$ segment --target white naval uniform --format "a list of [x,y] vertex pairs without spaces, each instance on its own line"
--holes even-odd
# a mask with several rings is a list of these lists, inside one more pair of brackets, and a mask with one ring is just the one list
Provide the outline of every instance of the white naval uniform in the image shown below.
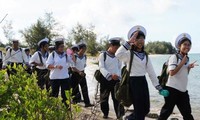
[[28,61],[26,53],[22,50],[19,50],[22,48],[20,48],[16,51],[12,49],[11,53],[9,48],[8,50],[7,50],[5,58],[3,64],[3,66],[5,66],[9,63],[7,62],[14,63],[28,63]]
[[75,67],[80,71],[84,71],[84,70],[86,66],[86,59],[87,59],[85,55],[82,57],[77,57],[79,56],[74,57],[76,58],[75,65]]
[[113,74],[117,74],[119,76],[119,80],[121,80],[121,67],[122,63],[117,59],[117,57],[109,55],[110,54],[106,52],[106,58],[104,62],[104,53],[101,53],[99,56],[99,65],[100,71],[104,77],[108,80],[112,80],[111,75]]
[[[169,74],[168,83],[167,81],[166,86],[168,86],[176,89],[182,92],[186,92],[187,91],[188,77],[188,68],[189,62],[188,60],[187,64],[183,65],[181,68],[175,75],[171,76]],[[177,61],[177,57],[176,55],[172,55],[169,59],[168,63],[169,67],[168,65],[168,71],[174,70],[181,61],[181,59],[178,59],[178,64]]]
[[42,62],[43,62],[43,66],[37,66],[35,67],[42,70],[43,68],[43,70],[48,68],[46,66],[46,61],[48,57],[46,54],[46,57],[43,57],[41,52],[39,51],[38,51],[34,53],[31,58],[29,62],[30,65],[32,62],[38,63],[42,63],[41,62],[39,55],[39,52],[41,54]]
[[[156,75],[154,70],[150,59],[148,57],[148,61],[146,65],[146,57],[142,60],[138,57],[135,55],[134,56],[131,69],[130,75],[131,77],[144,76],[145,76],[147,72],[152,82],[155,87],[159,85],[159,81]],[[121,61],[125,62],[126,65],[127,63],[127,68],[129,68],[130,56],[130,50],[127,49],[130,49],[130,46],[126,41],[125,45],[120,46],[116,53],[115,54],[117,58]]]
[[[74,66],[74,62],[73,61],[69,55],[67,55],[67,59],[66,60],[66,55],[64,52],[62,55],[56,54],[58,53],[54,51],[54,52],[52,52],[49,56],[46,62],[46,67],[48,67],[50,65],[55,65],[53,66],[60,65],[64,67],[60,70],[61,69],[51,69],[50,72],[50,78],[51,80],[58,79],[64,79],[69,78],[68,69],[70,66]],[[54,59],[53,57],[53,53],[54,53]]]

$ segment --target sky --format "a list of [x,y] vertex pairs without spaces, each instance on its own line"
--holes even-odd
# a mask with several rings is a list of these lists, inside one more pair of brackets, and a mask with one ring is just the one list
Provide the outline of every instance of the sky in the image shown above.
[[95,25],[95,32],[99,40],[103,36],[109,35],[109,37],[122,37],[127,40],[127,34],[130,28],[136,25],[141,25],[145,27],[147,31],[146,44],[150,41],[163,41],[170,42],[174,45],[176,37],[181,33],[185,32],[190,34],[192,38],[192,46],[191,53],[200,53],[200,41],[199,37],[200,19],[200,0],[0,0],[0,21],[7,13],[8,15],[5,20],[0,25],[0,40],[4,43],[8,42],[3,33],[2,28],[6,21],[12,21],[13,30],[15,31],[14,38],[18,39],[23,40],[23,39],[19,31],[29,27],[33,24],[36,23],[37,19],[43,17],[46,12],[52,12],[54,17],[60,24],[64,26],[62,31],[59,32],[66,37],[71,29],[78,23],[87,26],[91,24]]

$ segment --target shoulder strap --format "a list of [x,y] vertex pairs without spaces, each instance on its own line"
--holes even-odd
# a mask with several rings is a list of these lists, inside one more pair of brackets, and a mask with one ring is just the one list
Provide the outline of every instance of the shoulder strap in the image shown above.
[[10,53],[10,57],[11,56],[12,48],[9,49]]
[[77,55],[77,54],[74,55],[75,61],[76,61],[78,56]]
[[87,55],[83,55],[85,56],[85,60],[87,60]]
[[148,63],[148,54],[149,53],[145,52],[146,60],[146,66]]
[[[10,50],[10,54],[11,56],[12,49],[11,47]],[[19,48],[21,52],[22,52],[22,48]]]
[[103,53],[104,58],[104,62],[105,62],[107,54],[106,56],[106,52]]
[[66,58],[66,62],[67,62],[67,58],[68,56],[69,55],[65,54]]
[[42,57],[42,56],[38,51],[39,58],[41,63],[43,64]]
[[1,50],[0,52],[2,59],[3,57],[2,51]]
[[178,63],[179,57],[177,53],[175,54],[177,59],[177,63]]
[[54,50],[52,53],[53,58],[54,60],[55,55]]
[[132,50],[130,50],[130,58],[129,69],[128,72],[130,77],[131,68],[132,66],[132,62],[133,60],[134,54]]

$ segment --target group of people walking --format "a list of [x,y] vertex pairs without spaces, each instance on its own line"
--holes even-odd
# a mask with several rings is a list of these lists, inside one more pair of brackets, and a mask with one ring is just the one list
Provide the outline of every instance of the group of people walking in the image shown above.
[[[123,108],[124,107],[120,108],[120,103],[115,99],[114,94],[114,87],[116,83],[122,81],[121,74],[121,65],[124,64],[128,67],[131,66],[129,83],[130,87],[130,91],[134,110],[130,115],[125,117],[126,120],[144,120],[146,115],[150,112],[150,101],[148,85],[146,79],[146,74],[147,72],[154,86],[158,91],[160,95],[164,96],[165,102],[161,110],[159,115],[158,120],[166,120],[172,113],[176,104],[184,120],[194,120],[194,119],[191,113],[191,109],[189,95],[187,90],[188,76],[190,69],[197,65],[197,64],[189,62],[188,52],[190,51],[192,43],[191,36],[187,33],[183,33],[178,36],[175,41],[177,52],[169,58],[167,63],[168,67],[167,71],[169,75],[166,86],[161,86],[155,72],[150,59],[144,49],[145,40],[146,36],[146,29],[143,27],[138,25],[133,27],[132,27],[128,33],[128,40],[124,44],[120,45],[121,38],[118,37],[112,38],[109,41],[110,45],[106,52],[101,53],[99,57],[99,67],[103,77],[100,83],[101,109],[103,113],[103,118],[108,118],[109,105],[108,104],[108,97],[111,92],[115,111],[117,118],[122,117],[117,115],[123,115]],[[131,58],[130,57],[131,52],[133,52],[133,59],[131,64],[130,62]]]
[[[186,33],[183,33],[178,36],[175,41],[177,53],[171,56],[168,61],[168,69],[169,77],[166,86],[161,86],[155,72],[148,54],[145,52],[144,47],[146,35],[146,29],[143,27],[139,25],[132,27],[128,33],[128,40],[121,45],[122,38],[116,37],[109,39],[109,48],[99,55],[99,68],[103,77],[100,81],[100,107],[103,114],[103,118],[106,119],[109,117],[109,95],[111,94],[115,112],[118,119],[124,115],[124,108],[115,97],[115,85],[122,80],[121,71],[123,65],[131,66],[129,83],[132,103],[134,108],[134,112],[128,116],[125,117],[126,120],[144,120],[150,109],[150,101],[149,90],[146,78],[146,73],[148,73],[153,85],[164,98],[165,102],[161,110],[158,120],[167,120],[167,119],[173,111],[176,104],[184,120],[192,120],[194,119],[191,113],[191,109],[189,95],[187,90],[188,76],[190,69],[194,67],[197,64],[189,62],[188,52],[190,51],[192,43],[190,35]],[[61,38],[54,40],[55,46],[49,46],[49,38],[44,38],[38,42],[38,49],[31,57],[29,54],[30,50],[28,49],[22,50],[19,46],[19,40],[13,40],[13,46],[7,49],[5,57],[0,53],[1,62],[3,63],[2,68],[6,68],[7,65],[25,65],[29,68],[33,68],[37,73],[38,85],[43,90],[45,86],[47,90],[52,89],[51,96],[58,97],[60,87],[61,89],[61,94],[64,104],[67,99],[64,91],[73,88],[74,104],[75,103],[81,102],[83,96],[83,102],[85,103],[85,107],[89,107],[93,106],[90,101],[89,96],[85,70],[87,58],[85,54],[87,48],[86,44],[82,42],[76,45],[72,46],[68,53],[65,52],[64,39]],[[133,59],[131,64],[130,62],[131,58],[130,57],[131,51],[133,54]],[[16,72],[14,69],[8,72],[8,74],[12,74]],[[80,84],[81,91],[78,89]],[[82,91],[82,97],[80,96]]]

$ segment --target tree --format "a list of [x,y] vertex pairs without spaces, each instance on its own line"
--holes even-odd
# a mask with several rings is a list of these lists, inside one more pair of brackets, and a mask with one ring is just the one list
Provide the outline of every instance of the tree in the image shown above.
[[148,43],[145,47],[145,49],[148,53],[153,54],[171,54],[175,52],[176,50],[175,49],[170,42],[164,42],[166,41],[159,42],[161,41],[157,41],[153,42],[148,42]]
[[8,44],[11,44],[11,41],[13,37],[14,33],[12,25],[12,21],[5,21],[5,23],[2,27],[4,35],[7,39],[8,40]]
[[95,26],[91,25],[88,28],[78,23],[69,33],[69,37],[68,35],[67,41],[68,45],[72,44],[73,40],[76,44],[80,42],[82,42],[80,41],[86,42],[87,46],[87,52],[91,54],[92,55],[98,54],[96,53],[98,52],[96,47],[98,46],[98,43],[96,42],[97,36],[94,32],[94,30]]
[[50,39],[50,41],[55,37],[60,35],[55,31],[54,27],[55,28],[58,24],[55,20],[52,15],[54,14],[50,13],[45,13],[45,18],[43,19],[39,18],[35,24],[31,25],[31,27],[25,29],[20,31],[20,32],[23,36],[24,37],[26,42],[30,48],[35,49],[37,49],[37,43],[42,39],[46,37]]
[[100,41],[97,48],[98,48],[98,51],[106,51],[108,49],[109,45],[109,40],[108,42],[109,38],[109,35],[108,35],[106,36],[105,36],[101,38],[100,37]]

